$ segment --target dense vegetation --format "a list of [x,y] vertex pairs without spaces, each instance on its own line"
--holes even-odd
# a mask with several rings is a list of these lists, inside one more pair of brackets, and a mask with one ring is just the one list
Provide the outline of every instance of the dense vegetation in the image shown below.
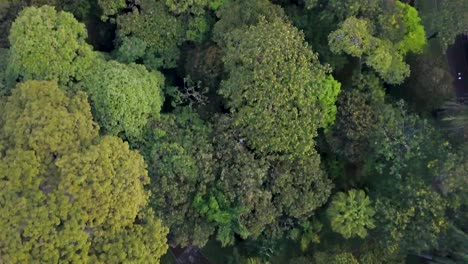
[[168,248],[199,248],[213,263],[362,263],[403,263],[418,259],[433,263],[468,263],[468,145],[464,129],[468,124],[468,106],[457,103],[445,52],[458,35],[468,33],[468,0],[412,1],[384,0],[85,0],[0,0],[0,231],[0,263],[171,263]]

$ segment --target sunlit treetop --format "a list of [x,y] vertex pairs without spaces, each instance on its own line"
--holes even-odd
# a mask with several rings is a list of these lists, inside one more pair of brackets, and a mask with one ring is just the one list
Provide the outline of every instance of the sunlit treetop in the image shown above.
[[270,21],[262,18],[258,24],[237,29],[225,35],[227,46],[223,62],[229,77],[222,82],[220,93],[225,96],[234,118],[234,123],[241,128],[241,133],[245,138],[247,144],[251,144],[257,151],[265,153],[287,153],[297,157],[309,153],[313,153],[314,138],[317,134],[317,129],[333,123],[336,110],[335,101],[341,85],[328,75],[328,69],[319,62],[317,56],[305,42],[302,34],[288,22],[278,19]]
[[7,71],[8,81],[12,88],[17,79],[22,80],[58,80],[60,84],[67,84],[82,80],[85,74],[93,62],[94,54],[91,46],[86,43],[87,33],[84,24],[79,23],[70,13],[64,12],[57,12],[54,7],[46,6],[38,7],[28,7],[23,10],[13,24],[9,35],[10,49],[9,63]]
[[57,83],[46,81],[28,81],[18,85],[4,103],[0,105],[0,186],[0,221],[1,235],[0,255],[5,263],[56,263],[60,262],[84,263],[88,262],[107,263],[117,260],[141,263],[157,263],[160,257],[167,249],[166,240],[167,228],[149,212],[145,211],[149,195],[144,187],[149,181],[144,160],[138,152],[129,149],[129,144],[114,136],[98,137],[98,126],[93,122],[86,94],[79,92],[73,96],[68,96],[58,88]]

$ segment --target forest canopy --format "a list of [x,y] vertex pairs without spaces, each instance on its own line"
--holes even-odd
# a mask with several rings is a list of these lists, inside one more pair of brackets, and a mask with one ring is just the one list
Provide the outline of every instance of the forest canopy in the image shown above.
[[315,263],[319,264],[436,263],[468,263],[468,149],[467,144],[468,108],[463,94],[468,87],[468,0],[413,1],[383,0],[125,0],[0,0],[0,230],[0,263]]

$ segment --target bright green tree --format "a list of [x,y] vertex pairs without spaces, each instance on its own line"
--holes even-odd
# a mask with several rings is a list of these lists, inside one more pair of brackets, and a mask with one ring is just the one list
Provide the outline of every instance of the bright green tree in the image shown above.
[[312,263],[323,264],[359,264],[359,261],[354,257],[352,253],[346,252],[339,252],[331,254],[322,252],[318,252],[314,254],[314,262]]
[[142,135],[142,132],[150,117],[158,117],[164,99],[162,93],[161,89],[164,83],[164,76],[158,72],[148,72],[144,66],[135,64],[122,64],[115,61],[111,61],[105,62],[103,61],[95,65],[93,72],[83,83],[90,96],[95,117],[105,132],[115,135],[121,135],[130,139],[135,139]]
[[[0,187],[0,226],[3,231],[0,235],[2,261],[9,263],[30,263],[85,262],[105,263],[114,262],[117,258],[122,261],[157,263],[167,249],[166,240],[167,228],[149,212],[143,211],[149,196],[144,187],[149,181],[143,158],[120,139],[112,136],[98,138],[98,125],[93,122],[86,94],[79,92],[71,97],[66,96],[54,82],[38,81],[28,81],[17,86],[1,107],[0,116]],[[118,254],[114,251],[119,248]]]
[[370,199],[366,195],[364,191],[352,189],[346,193],[340,192],[335,195],[327,211],[327,214],[330,219],[332,230],[341,234],[346,239],[356,236],[356,235],[364,239],[367,235],[367,229],[375,228],[373,217],[375,213],[374,209],[372,207]]
[[241,134],[245,139],[246,143],[262,153],[283,153],[298,157],[314,152],[314,138],[317,134],[317,129],[333,123],[336,110],[335,101],[341,85],[327,74],[329,70],[320,64],[316,55],[304,41],[303,35],[289,23],[276,18],[272,22],[262,19],[257,25],[238,29],[225,35],[227,46],[223,61],[229,77],[222,82],[220,93],[228,99],[227,104],[233,114],[235,124],[241,128]]
[[397,43],[398,50],[402,55],[406,55],[409,52],[419,54],[423,52],[423,49],[427,43],[426,38],[426,33],[424,27],[421,22],[418,12],[415,8],[407,4],[403,3],[399,1],[396,1],[397,9],[401,10],[400,18],[405,29],[403,38]]
[[74,18],[72,14],[64,12],[57,12],[54,7],[46,6],[39,7],[41,8],[29,7],[24,9],[12,25],[9,37],[10,45],[10,53],[7,70],[9,85],[13,86],[17,79],[22,80],[58,80],[63,85],[82,80],[91,66],[95,56],[90,45],[86,44],[87,33],[84,25],[80,23]]

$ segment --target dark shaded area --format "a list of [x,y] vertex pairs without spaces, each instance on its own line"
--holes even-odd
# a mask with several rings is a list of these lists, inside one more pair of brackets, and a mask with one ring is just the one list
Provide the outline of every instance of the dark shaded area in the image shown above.
[[114,48],[114,43],[116,28],[116,24],[108,22],[103,22],[100,17],[101,15],[101,11],[96,2],[91,5],[91,13],[87,16],[83,22],[86,26],[88,34],[87,42],[94,47],[95,50],[103,52],[111,52]]
[[464,35],[459,35],[456,39],[455,43],[447,48],[447,57],[450,67],[452,73],[454,77],[454,86],[457,97],[468,97],[468,36]]
[[182,248],[176,247],[178,248],[173,248],[169,249],[176,260],[176,263],[181,264],[211,264],[211,262],[204,256],[199,248],[194,246],[187,246],[189,247]]

